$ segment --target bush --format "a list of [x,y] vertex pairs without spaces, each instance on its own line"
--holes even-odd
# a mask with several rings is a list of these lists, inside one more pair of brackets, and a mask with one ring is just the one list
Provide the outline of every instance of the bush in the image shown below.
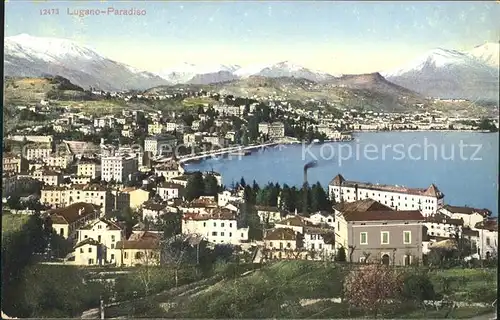
[[346,260],[346,252],[344,248],[342,247],[340,247],[337,253],[335,260],[341,262],[345,262]]
[[404,281],[403,290],[403,296],[405,300],[414,302],[421,303],[425,300],[433,300],[437,297],[432,283],[429,277],[425,274],[410,274],[405,277]]

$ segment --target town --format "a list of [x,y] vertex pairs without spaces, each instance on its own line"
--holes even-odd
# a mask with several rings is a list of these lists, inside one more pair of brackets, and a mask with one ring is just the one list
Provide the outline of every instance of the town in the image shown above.
[[[201,102],[185,111],[164,111],[125,110],[96,116],[74,107],[64,107],[50,100],[42,100],[34,105],[16,106],[23,120],[48,118],[47,124],[27,127],[22,122],[10,129],[4,138],[3,171],[3,217],[14,219],[38,219],[44,231],[45,246],[38,253],[37,264],[54,266],[76,266],[84,268],[112,268],[133,273],[138,268],[175,265],[175,288],[178,284],[178,272],[184,264],[183,253],[172,253],[175,243],[196,250],[194,261],[185,265],[200,264],[200,249],[240,264],[264,265],[283,260],[356,264],[377,264],[406,267],[413,266],[496,265],[498,242],[497,219],[489,209],[458,206],[445,202],[445,196],[431,180],[427,186],[400,187],[345,180],[341,172],[325,187],[308,181],[305,167],[303,186],[260,185],[242,180],[230,187],[219,172],[190,172],[185,170],[185,163],[211,157],[243,157],[256,150],[283,144],[303,142],[311,143],[351,141],[357,130],[496,130],[499,120],[450,118],[427,111],[406,114],[334,109],[324,106],[309,110],[290,106],[290,102],[275,100],[260,100],[227,96],[202,91],[159,96],[127,95],[94,91],[93,95],[109,97],[126,101],[155,99],[211,99],[212,103]],[[116,287],[106,303],[120,300]]]

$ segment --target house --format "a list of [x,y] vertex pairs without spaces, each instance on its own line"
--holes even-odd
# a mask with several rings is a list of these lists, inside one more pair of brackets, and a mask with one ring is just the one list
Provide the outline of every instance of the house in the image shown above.
[[65,238],[71,238],[77,230],[88,222],[96,219],[100,217],[100,211],[98,207],[92,204],[79,202],[81,203],[75,203],[66,207],[49,210],[48,214],[51,220],[52,226],[56,233]]
[[160,261],[160,236],[158,233],[148,232],[143,232],[132,234],[128,240],[124,240],[117,242],[115,251],[116,263],[117,266],[125,266],[148,265],[159,265]]
[[304,234],[304,228],[306,227],[310,227],[314,226],[314,224],[302,216],[295,215],[287,218],[278,222],[275,224],[275,228],[288,228],[293,230],[296,232]]
[[[145,143],[144,152],[151,152],[151,154],[155,156],[165,154],[172,154],[177,143],[176,137],[171,135],[157,135],[149,137],[145,138]],[[168,129],[168,123],[167,125],[167,131]]]
[[150,201],[143,203],[142,212],[142,216],[143,220],[153,221],[157,221],[159,217],[160,217],[168,212],[167,207],[167,203],[159,203],[151,201]]
[[75,262],[74,260],[74,265],[85,266],[83,265],[90,266],[103,264],[101,262],[100,245],[97,241],[91,238],[84,239],[86,240],[78,242],[74,248]]
[[173,199],[182,198],[182,197],[185,187],[179,184],[169,183],[166,182],[159,185],[158,186],[156,191],[159,196],[164,200],[168,200]]
[[122,155],[118,156],[107,156],[101,158],[102,176],[102,181],[113,181],[121,183],[126,182],[131,180],[131,176],[138,171],[138,161],[136,157],[131,155]]
[[142,205],[149,200],[150,196],[149,192],[145,190],[140,188],[129,187],[121,190],[121,192],[127,194],[128,196],[129,201],[129,205],[131,209],[136,209],[140,207]]
[[409,265],[422,261],[423,254],[422,249],[423,224],[424,218],[420,211],[403,211],[387,210],[385,211],[344,211],[336,214],[336,219],[337,223],[335,244],[337,250],[341,248],[345,250],[348,261],[355,262],[371,262],[382,261],[382,263],[389,265]]
[[52,147],[50,143],[34,142],[36,143],[30,143],[26,145],[23,149],[24,153],[25,153],[25,157],[27,160],[31,160],[47,158],[51,155],[52,151]]
[[333,228],[304,227],[303,240],[304,248],[307,252],[306,259],[317,260],[332,261],[334,257],[335,251],[335,233]]
[[[87,241],[91,239],[98,244],[99,252],[98,256],[100,264],[106,263],[115,263],[116,259],[114,250],[117,242],[124,240],[126,237],[125,232],[125,228],[116,222],[114,222],[104,218],[100,218],[99,220],[92,221],[86,225],[78,229],[78,242]],[[77,253],[75,252],[75,258]]]
[[478,253],[481,259],[489,259],[493,257],[498,257],[498,224],[496,219],[494,220],[486,220],[483,222],[479,222],[475,225],[474,229],[478,231],[479,238],[478,247]]
[[312,223],[316,225],[321,224],[326,224],[332,227],[336,226],[335,225],[335,215],[332,213],[325,211],[320,211],[310,215],[309,219]]
[[164,177],[166,182],[171,182],[173,178],[179,177],[180,176],[184,174],[184,169],[178,163],[174,161],[169,161],[171,162],[162,163],[155,166],[154,167],[154,171],[157,177],[158,176],[162,176]]
[[465,222],[461,219],[453,219],[446,215],[440,213],[436,213],[425,218],[424,226],[425,226],[427,231],[430,236],[434,236],[448,238],[454,238],[457,236],[461,236],[462,228]]
[[101,207],[105,214],[110,211],[115,207],[115,200],[110,190],[104,186],[96,184],[90,184],[86,185],[73,185],[64,187],[62,186],[42,186],[40,202],[45,205],[53,207],[68,206],[72,204],[81,202],[94,204]]
[[225,191],[219,192],[217,198],[217,202],[218,206],[223,207],[229,203],[229,202],[233,202],[238,203],[243,202],[243,198],[239,195],[227,190],[223,190]]
[[281,210],[276,207],[268,206],[256,206],[257,214],[259,216],[261,223],[274,223],[278,222],[282,220],[284,216]]
[[445,205],[444,207],[439,210],[439,212],[453,219],[463,219],[463,226],[467,227],[472,228],[478,223],[483,221],[487,217],[491,216],[491,212],[487,209],[480,209],[468,207],[453,206],[449,205]]
[[301,259],[306,254],[303,248],[303,235],[289,228],[277,228],[267,233],[266,234],[263,239],[264,244],[263,249],[263,254],[266,260],[287,259]]
[[433,183],[427,189],[410,188],[398,186],[375,184],[363,182],[349,181],[345,180],[343,176],[339,174],[333,178],[329,184],[328,190],[331,199],[334,199],[336,203],[347,202],[354,202],[360,200],[369,198],[377,201],[395,210],[419,210],[425,215],[429,215],[437,212],[440,208],[444,206],[444,195]]
[[42,168],[38,170],[34,170],[31,175],[33,179],[38,180],[45,184],[46,185],[53,186],[57,186],[61,184],[63,179],[63,174],[62,176],[61,172],[56,171],[45,168]]
[[27,170],[27,161],[19,155],[4,153],[3,156],[3,172],[10,172],[19,173]]
[[99,161],[95,159],[80,159],[77,165],[77,175],[80,176],[87,176],[92,178],[90,179],[94,179],[101,176],[101,166]]
[[232,244],[239,244],[248,241],[248,234],[249,228],[239,228],[235,215],[227,209],[220,209],[211,214],[189,213],[185,213],[182,217],[181,228],[182,234],[196,234],[201,236],[209,242],[215,243]]

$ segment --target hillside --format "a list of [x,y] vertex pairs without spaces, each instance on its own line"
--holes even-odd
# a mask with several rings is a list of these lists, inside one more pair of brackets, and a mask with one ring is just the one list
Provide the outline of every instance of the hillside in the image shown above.
[[[259,269],[239,274],[227,273],[225,280],[207,279],[182,287],[145,298],[119,303],[106,309],[106,315],[113,318],[117,317],[180,318],[225,318],[229,319],[244,318],[262,319],[271,318],[342,318],[361,317],[365,315],[363,311],[354,309],[349,310],[346,304],[337,302],[342,293],[342,283],[347,271],[347,265],[306,261],[282,261],[269,264]],[[456,301],[479,302],[491,303],[496,297],[496,288],[487,283],[496,283],[496,269],[476,269],[465,272],[461,269],[462,275],[453,270],[449,270],[430,272],[430,278],[438,295],[443,292],[442,282],[448,282],[453,293],[451,298]],[[423,311],[413,305],[400,305],[397,309],[385,310],[384,316],[395,318],[444,318],[449,311],[445,309]],[[486,313],[492,313],[494,309],[486,307],[464,307],[454,311],[450,316],[457,318],[466,318]]]
[[244,97],[275,97],[287,100],[303,101],[313,99],[317,101],[327,101],[346,108],[361,107],[368,110],[381,111],[407,111],[413,109],[416,103],[425,103],[425,98],[407,89],[394,84],[386,80],[379,74],[362,75],[346,76],[320,83],[301,78],[286,77],[274,78],[255,76],[215,84],[194,86],[190,85],[178,85],[174,87],[165,86],[149,89],[145,93],[168,93],[175,89],[194,90],[204,89],[222,94]]

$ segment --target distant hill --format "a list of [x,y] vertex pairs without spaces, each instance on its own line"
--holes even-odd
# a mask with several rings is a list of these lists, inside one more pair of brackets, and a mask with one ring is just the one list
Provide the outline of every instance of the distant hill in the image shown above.
[[[379,74],[365,74],[367,75],[344,76],[324,82],[317,82],[301,78],[285,77],[273,78],[261,76],[251,76],[221,83],[200,86],[182,85],[177,85],[176,88],[182,88],[194,90],[204,89],[214,91],[221,94],[245,97],[267,97],[274,96],[289,100],[296,100],[303,101],[312,99],[316,101],[328,101],[344,107],[362,107],[369,110],[386,111],[403,111],[413,108],[416,103],[425,103],[425,99],[420,95],[412,91],[389,82]],[[172,87],[164,86],[149,89],[145,93],[157,93],[170,92]]]

